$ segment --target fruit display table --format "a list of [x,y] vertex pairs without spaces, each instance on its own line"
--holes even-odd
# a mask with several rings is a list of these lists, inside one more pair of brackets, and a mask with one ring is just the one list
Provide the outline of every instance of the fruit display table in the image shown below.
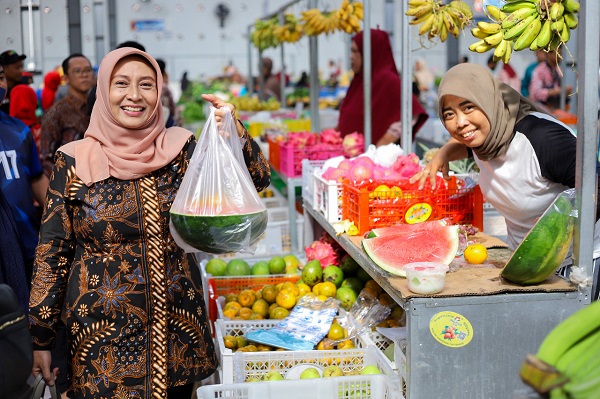
[[396,302],[404,307],[407,317],[407,340],[405,353],[399,353],[405,359],[396,359],[396,363],[405,362],[406,398],[411,399],[428,399],[443,396],[453,398],[512,398],[530,390],[519,378],[519,369],[526,355],[535,352],[548,331],[587,303],[576,287],[559,278],[550,279],[544,284],[524,287],[505,282],[499,275],[502,266],[511,254],[507,249],[490,250],[490,256],[497,264],[486,267],[459,267],[447,275],[444,291],[431,296],[413,294],[407,287],[406,279],[390,275],[371,261],[362,249],[360,236],[350,237],[344,234],[337,236],[331,224],[309,206],[305,208],[305,218],[310,217],[314,229],[322,228],[327,231]]

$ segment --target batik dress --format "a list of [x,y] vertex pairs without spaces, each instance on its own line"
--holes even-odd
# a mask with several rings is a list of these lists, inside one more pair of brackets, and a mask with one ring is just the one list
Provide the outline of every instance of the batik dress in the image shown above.
[[[64,309],[70,352],[70,380],[72,384],[71,398],[164,398],[168,387],[182,385],[208,377],[218,365],[208,323],[199,268],[193,256],[185,254],[175,243],[169,231],[169,211],[196,143],[191,138],[178,157],[166,166],[136,180],[121,180],[111,177],[88,187],[76,176],[75,159],[59,151],[47,197],[39,243],[36,253],[36,265],[30,302],[30,322],[35,350],[49,350],[54,344],[54,326]],[[247,166],[258,190],[269,185],[269,167],[256,143],[247,136],[244,152]]]

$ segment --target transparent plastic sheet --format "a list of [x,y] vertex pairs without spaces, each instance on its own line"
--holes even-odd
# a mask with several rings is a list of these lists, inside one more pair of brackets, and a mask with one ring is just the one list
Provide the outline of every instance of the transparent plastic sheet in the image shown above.
[[276,347],[292,350],[312,350],[328,333],[334,318],[338,311],[340,301],[333,298],[328,298],[325,302],[316,298],[304,296],[298,302],[289,315],[274,327],[268,330],[260,330],[249,332],[246,336],[248,340]]
[[170,230],[177,244],[187,252],[204,252],[214,254],[237,252],[254,253],[257,245],[266,229],[267,221],[267,211],[257,192],[244,160],[241,143],[237,131],[234,120],[229,112],[225,115],[221,129],[218,129],[214,113],[216,109],[211,107],[211,112],[198,140],[187,170],[171,208]]
[[361,292],[345,317],[338,317],[338,322],[347,329],[348,336],[340,340],[331,340],[330,343],[336,345],[346,340],[355,338],[359,335],[371,331],[373,327],[385,319],[390,315],[391,311],[390,307],[383,305],[379,302],[378,298],[368,291],[364,290]]

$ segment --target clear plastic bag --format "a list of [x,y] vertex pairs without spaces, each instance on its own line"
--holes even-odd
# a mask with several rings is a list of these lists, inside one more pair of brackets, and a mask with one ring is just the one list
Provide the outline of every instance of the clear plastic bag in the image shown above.
[[237,252],[246,252],[253,253],[267,227],[267,211],[258,194],[245,164],[241,145],[234,121],[230,113],[226,113],[222,126],[219,130],[214,115],[215,108],[211,108],[211,112],[199,138],[180,187],[171,207],[170,229],[176,243],[187,252],[204,252],[214,254]]

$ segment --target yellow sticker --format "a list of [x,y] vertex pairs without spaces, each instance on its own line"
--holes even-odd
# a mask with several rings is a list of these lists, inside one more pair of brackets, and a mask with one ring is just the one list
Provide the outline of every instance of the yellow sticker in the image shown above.
[[433,316],[430,322],[430,331],[432,335],[437,341],[446,346],[456,348],[466,346],[471,340],[473,336],[473,328],[470,322],[463,316],[457,313],[448,311],[444,311]]
[[428,220],[432,213],[432,206],[427,203],[418,203],[409,207],[405,213],[405,223],[410,224],[420,223]]

